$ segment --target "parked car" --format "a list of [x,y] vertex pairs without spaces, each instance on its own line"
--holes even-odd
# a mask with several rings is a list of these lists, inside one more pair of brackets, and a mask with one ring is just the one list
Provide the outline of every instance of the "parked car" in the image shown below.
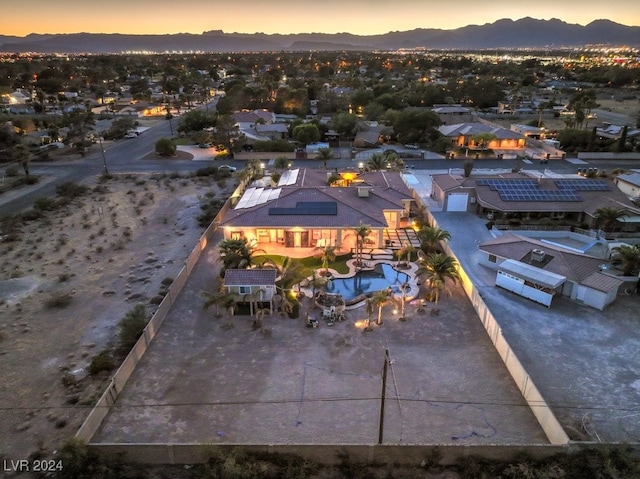
[[416,150],[420,148],[420,145],[415,143],[410,143],[412,144],[405,144],[404,147],[408,149]]
[[137,137],[138,135],[134,132],[129,132],[123,137],[126,139],[138,138]]
[[229,165],[220,165],[218,168],[219,171],[225,172],[229,172],[231,173],[236,172],[237,168]]
[[200,148],[204,148],[203,149],[212,147],[210,143],[201,143],[197,146]]

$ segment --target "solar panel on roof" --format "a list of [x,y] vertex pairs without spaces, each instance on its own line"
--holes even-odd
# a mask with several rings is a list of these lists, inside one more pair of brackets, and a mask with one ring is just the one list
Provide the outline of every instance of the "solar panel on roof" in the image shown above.
[[337,215],[337,202],[297,202],[295,207],[288,208],[286,207],[276,207],[270,208],[268,214],[273,216],[278,215],[310,215],[314,216],[321,215]]

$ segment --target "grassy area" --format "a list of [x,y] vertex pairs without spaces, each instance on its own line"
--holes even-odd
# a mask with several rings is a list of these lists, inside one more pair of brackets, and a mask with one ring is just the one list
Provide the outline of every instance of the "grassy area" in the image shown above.
[[187,146],[193,144],[191,140],[188,138],[177,138],[173,139],[174,144],[178,146]]
[[[320,258],[310,256],[303,258],[293,258],[292,261],[295,264],[301,264],[303,273],[306,276],[311,276],[314,270],[320,269],[322,266]],[[348,253],[348,254],[337,256],[335,261],[329,264],[329,267],[342,274],[346,274],[350,271],[347,265],[347,261],[353,257],[353,253]],[[278,265],[282,265],[286,257],[281,255],[270,255],[268,254],[255,256],[255,263],[260,264],[268,260],[272,261]]]

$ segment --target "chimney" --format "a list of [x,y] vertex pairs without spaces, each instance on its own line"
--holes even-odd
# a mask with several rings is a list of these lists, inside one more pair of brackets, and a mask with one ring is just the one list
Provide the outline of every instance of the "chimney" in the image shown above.
[[537,262],[541,262],[544,260],[545,256],[546,255],[544,251],[540,249],[532,249],[531,254],[531,260]]
[[369,197],[370,186],[359,186],[357,187],[358,191],[358,196],[361,197]]

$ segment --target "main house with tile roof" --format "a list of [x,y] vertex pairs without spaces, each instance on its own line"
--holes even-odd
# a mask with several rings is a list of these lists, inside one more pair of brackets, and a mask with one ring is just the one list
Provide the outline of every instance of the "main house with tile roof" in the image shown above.
[[[353,229],[363,223],[372,228],[369,237],[372,248],[388,246],[389,230],[395,231],[405,226],[413,198],[399,173],[390,171],[368,172],[345,171],[339,174],[332,171],[308,169],[285,170],[277,186],[263,186],[255,185],[246,189],[235,205],[226,212],[220,224],[225,238],[245,238],[266,249],[270,246],[281,246],[287,248],[311,248],[328,245],[349,249],[355,246],[355,235]],[[328,178],[337,175],[338,180],[329,185]]]

